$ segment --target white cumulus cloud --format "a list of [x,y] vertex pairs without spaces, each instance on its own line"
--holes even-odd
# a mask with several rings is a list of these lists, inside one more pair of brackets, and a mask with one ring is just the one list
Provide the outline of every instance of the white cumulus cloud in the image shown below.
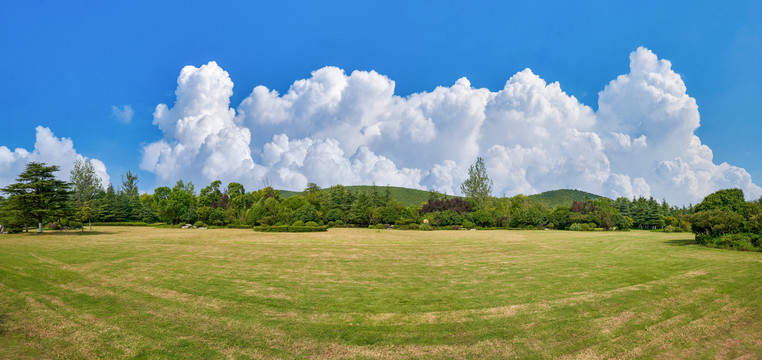
[[[59,166],[59,171],[55,174],[59,179],[68,180],[76,160],[86,160],[87,158],[77,152],[71,139],[67,138],[58,138],[48,127],[36,126],[36,140],[32,152],[22,148],[17,148],[12,151],[4,146],[0,146],[0,188],[15,182],[16,178],[25,168],[28,162],[40,162]],[[110,180],[105,164],[97,159],[90,159],[97,176],[102,180],[102,184],[105,188]]]
[[234,85],[228,74],[214,62],[199,67],[187,66],[179,74],[175,106],[159,105],[154,113],[154,122],[164,133],[164,138],[144,146],[141,168],[155,173],[160,182],[168,184],[179,178],[205,183],[212,180],[237,181],[256,188],[266,182],[280,188],[301,189],[310,181],[325,186],[336,184],[386,184],[457,193],[470,165],[479,155],[484,158],[497,195],[529,194],[559,188],[577,188],[613,197],[652,196],[679,204],[696,203],[709,193],[720,188],[741,187],[750,199],[762,196],[762,191],[743,168],[713,162],[711,150],[694,134],[701,121],[696,100],[689,96],[680,75],[673,71],[670,62],[659,58],[648,49],[639,48],[630,55],[630,72],[617,77],[599,93],[598,112],[564,92],[558,82],[548,83],[527,68],[511,77],[499,92],[475,87],[464,77],[452,84],[403,97],[395,94],[395,81],[374,71],[354,71],[349,74],[335,66],[315,70],[309,78],[295,81],[284,94],[259,85],[234,109],[229,105]]

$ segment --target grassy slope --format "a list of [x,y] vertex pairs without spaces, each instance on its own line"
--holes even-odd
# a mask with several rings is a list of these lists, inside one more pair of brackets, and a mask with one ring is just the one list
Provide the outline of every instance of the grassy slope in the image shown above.
[[[530,202],[537,203],[550,207],[566,206],[570,206],[573,201],[592,200],[599,198],[601,196],[579,190],[562,189],[545,192],[528,196]],[[406,188],[389,186],[392,198],[400,202],[405,206],[418,205],[427,201],[429,197],[429,191]],[[372,186],[346,186],[354,191],[371,191]],[[295,195],[301,194],[301,192],[281,190],[281,197],[286,198]],[[376,190],[381,194],[385,194],[385,187],[379,185]]]
[[355,229],[333,229],[327,233],[293,234],[266,234],[243,230],[194,230],[104,227],[92,234],[0,235],[0,358],[293,358],[310,357],[333,358],[496,358],[621,357],[708,358],[762,358],[762,303],[758,302],[762,294],[762,258],[760,254],[710,249],[690,244],[691,234],[530,231],[453,231],[425,232]]
[[538,194],[528,196],[530,202],[541,204],[552,208],[562,206],[569,207],[574,201],[595,200],[601,196],[579,190],[563,189],[556,190],[548,191]]

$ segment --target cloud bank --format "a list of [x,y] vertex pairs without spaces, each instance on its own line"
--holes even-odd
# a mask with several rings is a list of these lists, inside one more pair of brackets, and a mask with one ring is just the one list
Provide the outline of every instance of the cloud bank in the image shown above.
[[762,197],[762,190],[744,169],[724,163],[714,164],[712,152],[695,134],[701,120],[695,99],[689,96],[680,75],[671,70],[671,63],[642,47],[630,54],[630,72],[614,79],[599,93],[598,112],[564,92],[556,81],[549,84],[527,68],[511,77],[500,91],[473,88],[466,77],[450,85],[403,97],[394,94],[395,81],[374,71],[354,71],[348,75],[341,68],[327,67],[314,71],[310,78],[295,81],[284,95],[259,85],[234,109],[230,105],[234,82],[214,61],[200,67],[186,66],[179,74],[175,106],[157,105],[152,122],[165,133],[162,139],[144,146],[141,168],[156,174],[158,183],[169,184],[180,178],[203,184],[216,179],[241,182],[248,188],[258,188],[266,183],[284,189],[303,189],[310,181],[322,186],[337,184],[375,184],[432,189],[456,195],[469,167],[479,155],[485,159],[489,175],[494,179],[494,195],[529,194],[559,188],[576,188],[612,197],[653,196],[678,204],[697,203],[706,195],[720,188],[739,187],[751,198]]
[[[70,176],[70,172],[77,160],[83,160],[87,159],[75,150],[72,139],[66,138],[58,138],[48,127],[36,126],[36,140],[32,152],[22,148],[17,148],[12,151],[4,146],[0,146],[0,188],[15,182],[16,178],[25,168],[28,162],[41,162],[51,165],[56,165],[60,168],[56,175],[59,179],[68,180]],[[102,180],[102,186],[107,186],[110,180],[105,164],[97,159],[90,159],[97,176]]]

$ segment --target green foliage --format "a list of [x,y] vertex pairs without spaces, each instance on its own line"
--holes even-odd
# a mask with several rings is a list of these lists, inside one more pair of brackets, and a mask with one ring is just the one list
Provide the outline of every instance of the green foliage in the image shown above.
[[579,190],[565,189],[561,189],[548,191],[539,194],[529,195],[526,200],[534,204],[539,204],[549,208],[566,207],[570,207],[574,201],[578,201],[595,200],[602,197],[601,196]]
[[696,235],[696,242],[705,246],[726,249],[731,249],[743,251],[762,251],[760,242],[762,238],[762,235],[745,233],[746,234],[726,234],[718,236],[704,235]]
[[723,189],[715,192],[705,197],[703,201],[694,208],[694,212],[699,212],[713,210],[720,210],[722,211],[739,213],[743,211],[746,203],[744,199],[744,195],[742,189]]
[[488,227],[493,226],[494,220],[492,215],[488,212],[484,210],[478,210],[472,214],[472,218],[474,223],[478,226],[484,227]]
[[734,212],[717,209],[696,212],[690,218],[692,230],[696,235],[707,235],[714,236],[732,233],[739,233],[743,231],[743,216]]
[[89,159],[82,160],[78,159],[75,163],[73,168],[70,173],[70,182],[72,185],[73,197],[77,205],[80,205],[92,200],[95,198],[101,188],[101,180],[96,174],[93,165]]
[[299,220],[305,223],[308,222],[317,222],[319,219],[318,213],[315,207],[311,204],[305,201],[303,205],[294,213],[294,217]]
[[476,200],[478,206],[483,209],[486,206],[491,194],[493,182],[488,176],[486,172],[486,167],[482,158],[478,157],[475,163],[470,166],[468,172],[468,178],[461,184],[460,189],[465,196]]
[[5,187],[0,190],[8,196],[7,202],[4,206],[5,211],[11,211],[17,222],[25,224],[30,220],[35,220],[38,224],[38,231],[42,233],[42,224],[49,220],[64,218],[74,214],[74,210],[69,201],[71,194],[69,183],[56,179],[54,173],[59,170],[59,166],[48,166],[42,163],[30,162],[16,180],[17,182]]
[[294,226],[283,225],[279,226],[266,226],[254,227],[254,231],[267,232],[320,232],[327,231],[328,227],[326,226]]

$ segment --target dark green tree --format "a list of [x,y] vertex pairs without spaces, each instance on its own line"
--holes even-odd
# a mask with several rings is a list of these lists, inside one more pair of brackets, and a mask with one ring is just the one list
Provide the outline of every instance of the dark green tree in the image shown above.
[[59,170],[59,166],[48,166],[42,163],[30,162],[16,180],[17,182],[0,190],[9,196],[10,206],[15,210],[34,220],[38,223],[38,232],[42,232],[43,223],[47,220],[56,219],[70,215],[74,212],[69,200],[71,193],[69,183],[56,179],[54,173]]

